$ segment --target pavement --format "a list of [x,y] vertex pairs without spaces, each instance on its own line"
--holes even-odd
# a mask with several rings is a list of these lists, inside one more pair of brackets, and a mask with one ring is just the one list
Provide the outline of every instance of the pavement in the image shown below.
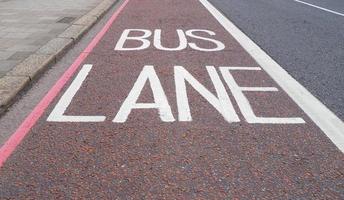
[[46,0],[39,0],[34,2],[27,0],[12,0],[10,1],[0,1],[0,77],[4,76],[9,71],[16,65],[32,54],[49,41],[56,37],[71,25],[75,21],[101,2],[101,0],[79,1],[81,0],[64,0],[60,1]]
[[340,13],[336,14],[292,0],[276,0],[272,1],[260,0],[210,0],[217,7],[242,30],[281,65],[290,74],[313,94],[318,98],[340,118],[344,120],[344,73],[343,69],[344,63],[344,40],[338,38],[344,38],[344,1],[340,0],[307,0],[302,2]]
[[13,103],[17,100],[23,90],[29,88],[31,82],[37,79],[41,73],[47,69],[50,65],[55,63],[65,52],[69,48],[96,22],[115,1],[113,0],[96,0],[86,1],[64,0],[62,1],[40,0],[33,2],[29,0],[13,0],[9,1],[0,1],[0,114],[4,112]]
[[9,110],[0,120],[1,147],[0,152],[0,199],[6,199],[323,199],[343,199],[344,161],[344,123],[238,28],[215,7],[206,0],[185,1],[181,0],[125,0],[120,2],[65,55],[16,103]]

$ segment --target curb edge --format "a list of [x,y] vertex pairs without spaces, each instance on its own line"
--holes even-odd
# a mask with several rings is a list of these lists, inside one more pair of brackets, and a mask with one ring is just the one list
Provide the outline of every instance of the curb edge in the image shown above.
[[37,51],[26,58],[12,69],[4,76],[0,78],[0,115],[4,114],[9,107],[19,99],[19,94],[29,87],[32,82],[38,80],[41,74],[66,54],[82,37],[84,35],[101,19],[110,8],[117,4],[121,0],[103,0],[101,3],[84,15],[72,23],[69,27],[56,37],[52,39],[37,50]]

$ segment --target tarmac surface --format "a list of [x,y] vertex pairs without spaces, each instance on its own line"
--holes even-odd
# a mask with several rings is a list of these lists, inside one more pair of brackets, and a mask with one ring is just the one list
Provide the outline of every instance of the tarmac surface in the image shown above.
[[[28,199],[80,199],[84,198],[99,199],[203,199],[342,199],[344,195],[344,155],[318,126],[267,73],[247,51],[221,25],[199,1],[129,0],[110,12],[112,16],[104,27],[77,57],[78,47],[65,56],[75,60],[15,133],[1,149],[0,198]],[[150,31],[152,35],[145,41],[132,39]],[[130,33],[122,46],[120,42],[128,29],[140,29]],[[128,50],[148,43],[147,47],[140,50]],[[250,107],[258,118],[247,114]],[[185,49],[181,40],[184,35],[187,41]],[[157,29],[161,29],[161,39],[157,39]],[[178,48],[182,50],[161,50],[161,48]],[[59,65],[66,65],[63,59]],[[18,140],[19,136],[26,137]]]
[[[339,15],[300,3],[293,0],[276,0],[272,1],[260,0],[210,0],[219,9],[253,40],[272,57],[299,82],[318,98],[340,118],[344,120],[344,73],[343,69],[344,65],[344,16]],[[340,0],[305,0],[304,2],[337,12],[344,14],[344,1]]]

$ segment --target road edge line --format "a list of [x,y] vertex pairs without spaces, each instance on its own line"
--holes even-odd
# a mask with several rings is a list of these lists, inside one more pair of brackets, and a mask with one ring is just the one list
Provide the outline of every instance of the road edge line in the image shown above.
[[115,12],[103,27],[92,40],[85,49],[80,54],[73,63],[64,73],[55,84],[33,110],[25,119],[14,133],[10,137],[4,144],[0,149],[0,168],[2,167],[8,158],[25,137],[40,118],[42,116],[46,109],[59,93],[63,88],[67,82],[71,79],[77,70],[79,69],[80,65],[91,52],[96,45],[102,38],[109,29],[118,16],[125,7],[130,0],[124,0]]
[[299,83],[272,58],[256,44],[244,33],[207,0],[199,0],[200,2],[210,13],[225,29],[229,34],[233,36],[236,40],[251,56],[288,95],[327,136],[337,147],[342,152],[344,152],[344,123],[331,111],[315,97],[304,87]]
[[320,10],[333,14],[338,15],[344,17],[344,14],[330,9],[324,7],[318,6],[317,5],[306,2],[299,0],[295,0],[293,1],[304,5],[306,5]]

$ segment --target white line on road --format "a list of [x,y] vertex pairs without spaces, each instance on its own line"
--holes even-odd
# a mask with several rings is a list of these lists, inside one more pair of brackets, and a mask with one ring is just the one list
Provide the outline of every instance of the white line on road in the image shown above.
[[89,64],[85,64],[80,71],[70,86],[63,95],[49,116],[47,120],[47,121],[52,122],[101,122],[105,121],[106,117],[104,116],[68,116],[64,114],[66,110],[70,104],[73,98],[76,94],[82,85],[82,84],[88,75],[93,66],[93,65]]
[[315,5],[305,2],[298,0],[293,0],[296,2],[307,5],[312,7],[317,8],[321,10],[329,12],[333,14],[339,15],[344,17],[344,14],[338,12],[325,8]]
[[256,61],[274,80],[294,101],[313,121],[328,137],[343,153],[344,151],[344,123],[332,112],[291,76],[275,61],[228,19],[210,3],[206,0],[199,0],[205,7],[217,20],[239,43]]

